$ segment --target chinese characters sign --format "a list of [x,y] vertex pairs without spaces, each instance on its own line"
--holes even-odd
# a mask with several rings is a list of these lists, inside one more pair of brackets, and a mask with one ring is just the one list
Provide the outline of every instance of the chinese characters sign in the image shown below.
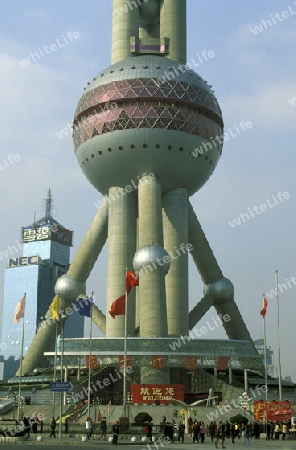
[[86,367],[92,369],[98,369],[99,365],[97,356],[95,355],[90,355],[92,356],[86,355]]
[[22,242],[27,243],[36,241],[49,240],[53,240],[69,246],[73,245],[72,244],[72,231],[68,230],[57,225],[50,225],[46,226],[42,226],[34,228],[35,227],[23,228],[22,231]]
[[254,401],[254,419],[257,420],[264,421],[266,417],[266,419],[272,421],[286,421],[290,420],[292,414],[291,405],[290,401]]
[[[119,365],[120,369],[124,369],[124,354],[123,356],[119,356]],[[126,367],[131,367],[132,363],[131,365],[131,357],[132,356],[128,355],[126,357]]]
[[195,356],[186,356],[185,369],[188,370],[195,371],[197,368],[197,357]]
[[176,399],[184,402],[184,389],[183,385],[144,384],[131,384],[131,390],[132,402],[133,404],[137,403],[154,404],[157,400],[161,404],[170,404],[172,399]]
[[160,356],[152,356],[152,368],[154,369],[163,370],[164,368],[164,356],[162,355]]

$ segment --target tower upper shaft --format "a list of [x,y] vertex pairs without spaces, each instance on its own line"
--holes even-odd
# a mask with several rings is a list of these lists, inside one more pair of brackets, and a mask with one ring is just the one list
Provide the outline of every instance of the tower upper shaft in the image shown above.
[[112,50],[112,64],[118,62],[131,56],[136,56],[147,54],[162,55],[185,64],[186,62],[186,0],[113,0]]

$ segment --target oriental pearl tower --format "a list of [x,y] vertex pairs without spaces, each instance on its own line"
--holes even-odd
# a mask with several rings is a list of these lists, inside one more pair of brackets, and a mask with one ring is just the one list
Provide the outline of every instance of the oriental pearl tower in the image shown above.
[[[127,335],[135,338],[176,337],[187,334],[213,305],[219,315],[229,315],[231,320],[222,322],[229,339],[252,341],[235,301],[233,284],[222,273],[189,200],[206,182],[212,174],[221,155],[223,142],[223,118],[218,102],[210,86],[186,62],[186,0],[113,0],[112,65],[97,75],[86,87],[75,112],[73,126],[73,138],[76,157],[83,173],[93,186],[104,195],[104,199],[67,273],[58,280],[56,287],[61,302],[60,309],[66,309],[85,289],[85,282],[107,240],[107,272],[106,315],[94,305],[92,319],[108,338],[124,337],[126,319],[123,315],[112,318],[108,312],[113,301],[125,292],[125,269],[139,272],[139,286],[130,292],[127,307]],[[55,333],[49,327],[39,330],[23,361],[23,372],[28,372],[40,364],[43,352],[53,347]],[[188,298],[188,252],[192,257],[204,285],[203,297],[190,312]],[[170,383],[169,370],[153,370],[149,367],[141,367],[141,383]],[[52,317],[49,310],[46,317]]]

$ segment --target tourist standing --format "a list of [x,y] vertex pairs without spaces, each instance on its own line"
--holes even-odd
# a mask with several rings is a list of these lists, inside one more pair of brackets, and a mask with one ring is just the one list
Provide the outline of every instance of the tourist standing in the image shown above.
[[184,443],[185,429],[185,425],[182,419],[179,424],[179,442],[180,442]]
[[200,422],[199,434],[200,434],[201,443],[204,443],[205,439],[205,432],[206,430],[204,422],[202,422],[204,421]]
[[101,438],[103,438],[103,440],[106,440],[107,428],[107,426],[106,417],[104,416],[101,421],[100,427],[101,431]]
[[116,421],[113,427],[113,437],[112,444],[117,445],[119,433],[120,433],[119,423],[120,422]]

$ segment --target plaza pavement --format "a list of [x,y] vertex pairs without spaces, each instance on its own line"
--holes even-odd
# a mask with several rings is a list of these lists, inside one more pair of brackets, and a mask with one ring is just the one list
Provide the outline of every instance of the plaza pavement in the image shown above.
[[[37,450],[38,446],[42,450],[52,450],[55,448],[67,448],[70,446],[75,446],[75,448],[83,450],[88,448],[90,449],[107,450],[115,447],[110,443],[105,441],[100,441],[97,439],[86,442],[82,442],[81,437],[69,438],[62,438],[61,443],[58,438],[55,439],[46,437],[42,442],[37,442],[36,437],[34,436],[28,441],[21,441],[16,444],[0,443],[0,449],[6,450]],[[191,450],[195,448],[215,449],[215,445],[207,437],[204,444],[198,443],[192,443],[192,439],[188,436],[183,443],[176,442],[162,445],[157,441],[157,446],[153,444],[147,444],[143,442],[131,443],[130,440],[120,438],[117,447],[121,447],[125,450],[133,449],[140,450],[172,450],[174,449]],[[266,441],[265,439],[255,440],[251,440],[250,449],[255,450],[271,449],[278,450],[296,450],[296,438],[289,438],[284,441],[280,440]],[[234,450],[246,448],[243,444],[242,439],[238,439],[233,445],[230,439],[225,441],[225,448]],[[219,442],[218,446],[221,450],[221,445]]]

